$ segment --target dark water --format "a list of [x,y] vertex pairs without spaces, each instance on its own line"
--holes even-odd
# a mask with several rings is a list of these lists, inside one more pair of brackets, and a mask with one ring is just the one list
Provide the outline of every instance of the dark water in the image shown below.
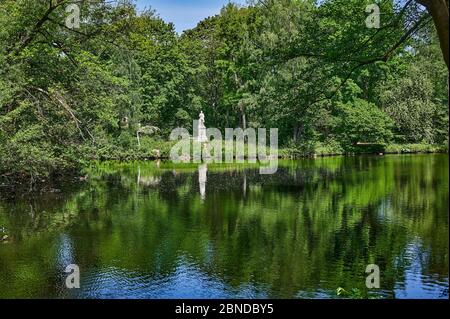
[[[0,243],[0,297],[7,298],[255,298],[337,298],[336,288],[343,287],[351,298],[448,298],[448,155],[403,156],[332,158],[282,162],[276,175],[262,176],[255,166],[195,165],[178,166],[162,163],[98,164],[89,169],[90,180],[78,188],[14,201],[0,199],[0,232],[9,234],[9,242]],[[65,286],[65,266],[77,263],[81,272],[81,288],[69,290]],[[381,272],[381,289],[367,289],[365,269],[368,264],[378,264]]]

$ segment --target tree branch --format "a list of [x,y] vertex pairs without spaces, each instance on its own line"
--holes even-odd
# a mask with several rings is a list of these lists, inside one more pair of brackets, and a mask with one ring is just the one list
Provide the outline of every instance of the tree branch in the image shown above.
[[437,32],[439,39],[440,45],[444,60],[449,69],[449,7],[448,0],[417,0],[417,2],[425,7],[431,15],[433,19]]

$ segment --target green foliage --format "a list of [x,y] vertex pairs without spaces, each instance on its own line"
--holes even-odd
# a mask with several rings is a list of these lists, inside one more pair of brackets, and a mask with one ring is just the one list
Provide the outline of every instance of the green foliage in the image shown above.
[[341,145],[338,141],[330,139],[325,142],[320,142],[316,145],[315,154],[320,155],[338,155],[345,154],[345,152]]
[[338,117],[336,127],[338,137],[344,147],[353,147],[359,142],[376,144],[389,142],[392,137],[391,126],[392,128],[392,123],[389,117],[374,105],[364,100],[357,99],[351,103],[337,103],[337,109]]
[[401,76],[390,76],[378,85],[380,105],[393,120],[395,124],[393,131],[397,141],[405,143],[435,143],[448,144],[448,102],[446,85],[448,74],[439,59],[440,53],[437,42],[432,38],[436,36],[432,34],[426,36],[431,37],[427,45],[419,43],[415,49],[416,53],[407,59],[408,64],[402,61],[395,61],[395,68]]
[[[127,159],[155,157],[156,148],[166,157],[170,143],[166,141],[171,130],[176,127],[192,128],[192,121],[203,109],[209,127],[255,127],[278,128],[284,156],[303,156],[366,151],[356,147],[354,143],[417,143],[443,145],[448,144],[447,70],[442,60],[435,30],[428,26],[392,52],[392,58],[358,66],[358,62],[383,54],[405,31],[399,9],[392,1],[382,2],[383,19],[389,28],[380,30],[380,35],[363,24],[366,0],[293,1],[275,0],[243,7],[227,4],[219,15],[205,19],[193,29],[177,35],[172,24],[164,22],[151,10],[138,13],[132,1],[108,2],[80,1],[83,18],[80,29],[70,30],[64,26],[65,12],[63,5],[50,7],[50,1],[5,0],[0,3],[0,170],[0,176],[51,176],[68,169],[77,169],[88,159]],[[142,147],[137,146],[136,131],[143,126],[154,126],[162,129],[157,137],[142,136]]]

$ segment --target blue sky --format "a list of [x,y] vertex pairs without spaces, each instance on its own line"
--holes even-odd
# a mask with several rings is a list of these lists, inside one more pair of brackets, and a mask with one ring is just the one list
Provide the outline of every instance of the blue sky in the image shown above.
[[229,2],[233,2],[239,4],[245,4],[246,0],[232,0],[234,1],[226,0],[137,0],[137,5],[139,9],[149,8],[149,7],[156,11],[161,18],[167,22],[173,22],[178,33],[196,26],[198,22],[209,16],[215,15],[219,13],[221,8]]

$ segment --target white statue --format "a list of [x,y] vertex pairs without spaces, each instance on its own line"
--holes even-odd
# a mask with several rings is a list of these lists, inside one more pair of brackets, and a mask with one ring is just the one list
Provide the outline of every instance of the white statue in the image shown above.
[[199,116],[198,131],[198,141],[202,143],[207,142],[208,140],[206,136],[206,132],[205,119],[204,112],[203,114],[202,110]]

